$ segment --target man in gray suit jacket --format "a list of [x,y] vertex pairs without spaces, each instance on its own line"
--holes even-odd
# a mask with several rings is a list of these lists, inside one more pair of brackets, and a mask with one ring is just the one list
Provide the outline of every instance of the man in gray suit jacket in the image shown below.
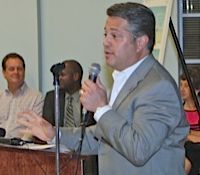
[[[114,81],[110,99],[107,99],[106,90],[98,78],[96,84],[89,80],[84,81],[81,92],[81,101],[85,109],[95,112],[94,117],[97,122],[95,126],[88,127],[86,130],[87,139],[83,141],[82,153],[89,154],[93,152],[98,152],[99,164],[99,175],[184,175],[184,159],[185,155],[184,146],[185,141],[189,128],[185,118],[181,100],[176,83],[164,67],[157,62],[151,53],[155,42],[155,19],[154,15],[150,9],[140,4],[128,2],[130,3],[124,3],[116,4],[108,8],[107,13],[108,17],[105,26],[104,51],[107,64],[114,69],[113,75]],[[20,115],[24,116],[18,121],[28,127],[25,131],[31,133],[46,141],[51,141],[55,136],[55,131],[49,123],[45,121],[40,117],[31,112],[27,112]],[[61,142],[73,150],[79,141],[81,129],[61,128]],[[30,127],[30,122],[35,123]]]

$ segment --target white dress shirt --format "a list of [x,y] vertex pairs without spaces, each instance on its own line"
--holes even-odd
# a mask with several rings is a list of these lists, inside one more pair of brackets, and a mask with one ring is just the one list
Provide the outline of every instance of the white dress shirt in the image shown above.
[[102,107],[98,107],[94,115],[94,118],[97,122],[105,112],[112,109],[112,106],[119,93],[126,82],[131,75],[136,69],[145,59],[147,56],[145,57],[136,63],[122,71],[120,71],[114,70],[113,74],[112,74],[114,81],[112,90],[110,98],[109,103],[108,105]]

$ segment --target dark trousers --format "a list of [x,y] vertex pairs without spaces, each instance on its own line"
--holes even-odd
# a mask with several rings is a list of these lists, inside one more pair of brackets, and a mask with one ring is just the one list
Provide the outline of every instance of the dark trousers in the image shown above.
[[200,175],[200,144],[193,143],[189,141],[188,140],[185,144],[186,156],[190,161],[192,165],[191,171],[190,171],[189,175]]

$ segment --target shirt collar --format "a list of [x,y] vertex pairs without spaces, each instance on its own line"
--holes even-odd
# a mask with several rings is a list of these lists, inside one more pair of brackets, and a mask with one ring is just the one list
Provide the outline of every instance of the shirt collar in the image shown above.
[[[16,94],[21,93],[23,93],[28,87],[25,81],[21,86],[21,88],[20,86],[18,90],[17,88]],[[6,89],[5,90],[6,93],[11,93],[9,89],[8,88]]]
[[139,65],[149,56],[145,56],[144,58],[134,64],[127,68],[121,71],[114,70],[112,75],[115,82],[116,78],[119,79],[117,78],[121,78],[124,77],[122,78],[128,77],[135,71],[138,66],[139,68]]
[[[77,101],[78,101],[80,97],[79,90],[74,93],[72,94],[71,95],[76,102]],[[70,96],[70,94],[68,94],[66,91],[65,96],[65,98],[69,98],[67,97]]]

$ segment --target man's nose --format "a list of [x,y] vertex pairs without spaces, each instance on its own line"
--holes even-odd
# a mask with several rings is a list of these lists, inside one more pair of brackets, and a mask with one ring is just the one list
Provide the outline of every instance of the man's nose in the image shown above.
[[13,71],[14,73],[18,73],[19,71],[16,67]]

